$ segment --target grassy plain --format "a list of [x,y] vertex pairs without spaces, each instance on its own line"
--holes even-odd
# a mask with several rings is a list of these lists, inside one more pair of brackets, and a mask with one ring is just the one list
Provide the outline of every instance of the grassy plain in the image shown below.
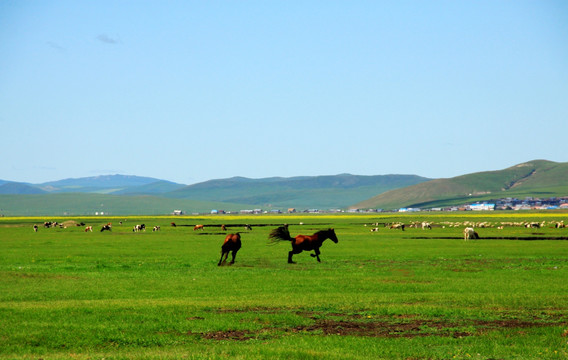
[[[568,240],[568,228],[552,228],[552,221],[568,221],[568,213],[550,212],[546,213],[518,213],[300,216],[296,215],[262,216],[144,217],[48,219],[24,218],[0,218],[0,359],[215,359],[219,358],[260,359],[562,359],[568,358]],[[324,242],[320,264],[306,253],[295,255],[296,265],[286,263],[290,243],[268,244],[268,232],[281,223],[289,223],[292,236],[334,226],[340,243]],[[219,225],[227,224],[230,232],[241,231],[243,245],[234,265],[217,267],[224,233]],[[482,239],[465,243],[462,237],[463,222],[491,222],[495,227],[477,229]],[[382,223],[428,221],[434,224],[432,231],[407,227],[405,231],[384,228]],[[84,232],[84,227],[42,228],[43,220],[74,221],[93,225],[94,232]],[[496,229],[501,222],[546,221],[544,228],[507,227]],[[533,241],[493,239],[487,237],[541,238]],[[100,226],[112,221],[113,232],[100,232]],[[133,225],[146,223],[146,232],[132,232]],[[206,224],[204,232],[193,231],[192,224]],[[32,231],[33,223],[40,225],[38,233]],[[252,224],[252,231],[245,230],[243,224]],[[152,232],[154,225],[161,225],[161,231]],[[378,222],[379,232],[369,231]]]
[[246,205],[193,200],[168,198],[148,195],[117,195],[86,193],[59,193],[57,194],[8,195],[0,194],[0,215],[12,217],[19,216],[27,216],[31,217],[38,216],[50,217],[57,216],[94,216],[99,213],[109,214],[113,216],[124,214],[147,215],[172,213],[174,209],[182,209],[189,213],[203,213],[208,212],[212,209],[223,209],[227,211],[238,211],[243,209],[256,207]]

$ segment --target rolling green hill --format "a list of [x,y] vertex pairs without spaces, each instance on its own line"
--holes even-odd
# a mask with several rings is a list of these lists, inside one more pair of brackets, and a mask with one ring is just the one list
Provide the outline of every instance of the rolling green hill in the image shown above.
[[384,192],[392,189],[409,186],[429,180],[429,179],[413,175],[396,175],[362,176],[347,174],[340,175],[304,177],[251,179],[239,177],[219,180],[213,180],[188,186],[165,195],[169,197],[209,201],[255,204],[260,207],[271,206],[283,208],[318,208],[322,209],[335,208],[344,208],[355,202],[364,200],[375,194]]
[[185,187],[185,185],[175,183],[167,181],[162,180],[143,185],[130,187],[120,190],[112,192],[112,194],[117,195],[158,195],[170,192]]
[[[239,210],[261,208],[262,210],[296,208],[300,211],[310,208],[328,209],[333,208],[344,208],[350,204],[368,198],[373,195],[399,187],[403,187],[429,180],[423,177],[408,175],[361,176],[343,174],[334,176],[252,179],[237,177],[228,179],[214,180],[188,186],[184,186],[166,181],[149,181],[152,179],[142,179],[142,184],[136,185],[132,181],[140,182],[140,178],[116,176],[99,178],[103,182],[97,182],[97,178],[71,179],[50,184],[54,188],[53,193],[33,195],[18,193],[0,195],[0,214],[29,216],[34,215],[93,215],[98,212],[113,215],[169,214],[176,210],[181,210],[187,213],[209,213],[212,209],[238,212]],[[77,191],[69,193],[74,187]]]
[[181,210],[187,213],[207,213],[214,209],[229,211],[260,208],[264,210],[295,208],[301,211],[310,208],[328,209],[333,208],[344,208],[350,204],[368,197],[394,188],[412,185],[429,179],[411,175],[359,176],[345,174],[332,176],[252,179],[236,177],[228,179],[214,180],[188,186],[153,179],[118,175],[77,179],[69,179],[41,185],[51,193],[33,195],[22,193],[23,190],[44,192],[37,187],[20,184],[15,188],[10,182],[3,185],[12,189],[0,196],[0,215],[88,215],[102,212],[114,215],[170,214],[175,210]]
[[455,205],[479,201],[509,197],[523,197],[528,196],[545,197],[568,196],[568,163],[559,163],[543,160],[535,160],[513,166],[503,170],[474,173],[447,179],[437,179],[400,189],[392,190],[355,204],[350,208],[379,208],[388,209],[404,207],[433,207]]
[[0,185],[0,194],[41,194],[46,192],[34,186],[23,183],[13,182],[5,182]]

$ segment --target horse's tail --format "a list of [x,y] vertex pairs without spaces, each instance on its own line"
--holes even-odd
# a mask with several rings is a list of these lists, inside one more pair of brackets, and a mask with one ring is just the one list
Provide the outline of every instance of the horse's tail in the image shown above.
[[269,239],[271,239],[271,242],[286,241],[290,241],[294,240],[291,236],[289,232],[288,227],[287,225],[283,225],[273,230],[269,233]]

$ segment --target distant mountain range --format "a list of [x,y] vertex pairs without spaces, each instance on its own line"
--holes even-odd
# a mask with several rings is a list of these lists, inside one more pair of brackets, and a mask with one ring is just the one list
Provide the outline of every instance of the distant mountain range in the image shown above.
[[66,193],[88,193],[111,194],[139,194],[152,195],[166,193],[184,187],[185,185],[163,180],[147,177],[143,177],[128,175],[104,175],[92,177],[66,179],[38,184],[11,182],[4,180],[0,180],[0,194],[43,194]]
[[413,175],[394,175],[364,176],[345,174],[340,175],[284,178],[280,177],[253,179],[238,177],[227,179],[212,180],[192,185],[184,185],[154,178],[120,175],[109,175],[85,178],[67,179],[39,184],[20,183],[0,181],[0,194],[13,195],[52,195],[65,193],[78,195],[85,194],[100,194],[120,196],[128,195],[123,201],[132,200],[132,196],[152,196],[168,199],[174,199],[235,204],[242,204],[242,207],[299,208],[343,208],[382,192],[419,183],[430,179]]
[[393,209],[401,207],[434,207],[461,204],[498,198],[535,196],[539,197],[568,196],[568,163],[559,163],[543,160],[535,160],[497,171],[479,172],[446,179],[430,179],[414,175],[388,175],[366,176],[343,174],[330,176],[278,177],[255,179],[241,177],[213,180],[191,185],[185,185],[155,178],[121,175],[110,175],[73,179],[67,179],[39,184],[20,183],[0,180],[0,215],[39,215],[50,214],[89,215],[99,211],[114,214],[164,214],[179,209],[187,213],[198,212],[207,212],[213,209],[233,210],[258,208],[267,209],[321,209],[372,208]]
[[250,204],[254,204],[260,207],[309,208],[327,209],[332,208],[343,208],[376,194],[390,190],[420,183],[431,179],[413,175],[389,175],[365,176],[346,174],[341,175],[284,178],[278,177],[258,179],[252,179],[240,177],[218,180],[213,180],[180,188],[164,195],[175,198]]

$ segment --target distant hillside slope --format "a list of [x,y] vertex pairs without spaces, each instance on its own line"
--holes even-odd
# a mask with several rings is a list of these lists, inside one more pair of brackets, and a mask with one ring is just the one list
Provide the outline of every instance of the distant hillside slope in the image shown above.
[[129,194],[127,195],[146,194],[153,194],[157,195],[166,193],[174,191],[182,188],[186,186],[186,185],[179,184],[163,180],[147,184],[138,186],[128,187],[128,188],[112,192],[112,194],[118,195]]
[[347,174],[342,175],[283,178],[279,177],[258,179],[238,177],[228,179],[214,180],[188,186],[165,195],[170,197],[209,201],[218,201],[236,203],[256,204],[260,207],[270,205],[274,207],[317,208],[345,207],[352,203],[366,199],[370,196],[390,190],[420,183],[430,179],[414,175],[391,175],[363,176]]
[[503,170],[474,173],[447,179],[437,179],[404,188],[386,192],[351,206],[351,208],[380,208],[387,209],[405,207],[429,207],[443,205],[456,204],[508,197],[531,196],[563,196],[568,195],[568,163],[559,163],[543,160],[535,160],[525,163],[519,164]]
[[15,182],[5,182],[0,185],[0,194],[41,194],[46,192],[33,186],[27,184]]

